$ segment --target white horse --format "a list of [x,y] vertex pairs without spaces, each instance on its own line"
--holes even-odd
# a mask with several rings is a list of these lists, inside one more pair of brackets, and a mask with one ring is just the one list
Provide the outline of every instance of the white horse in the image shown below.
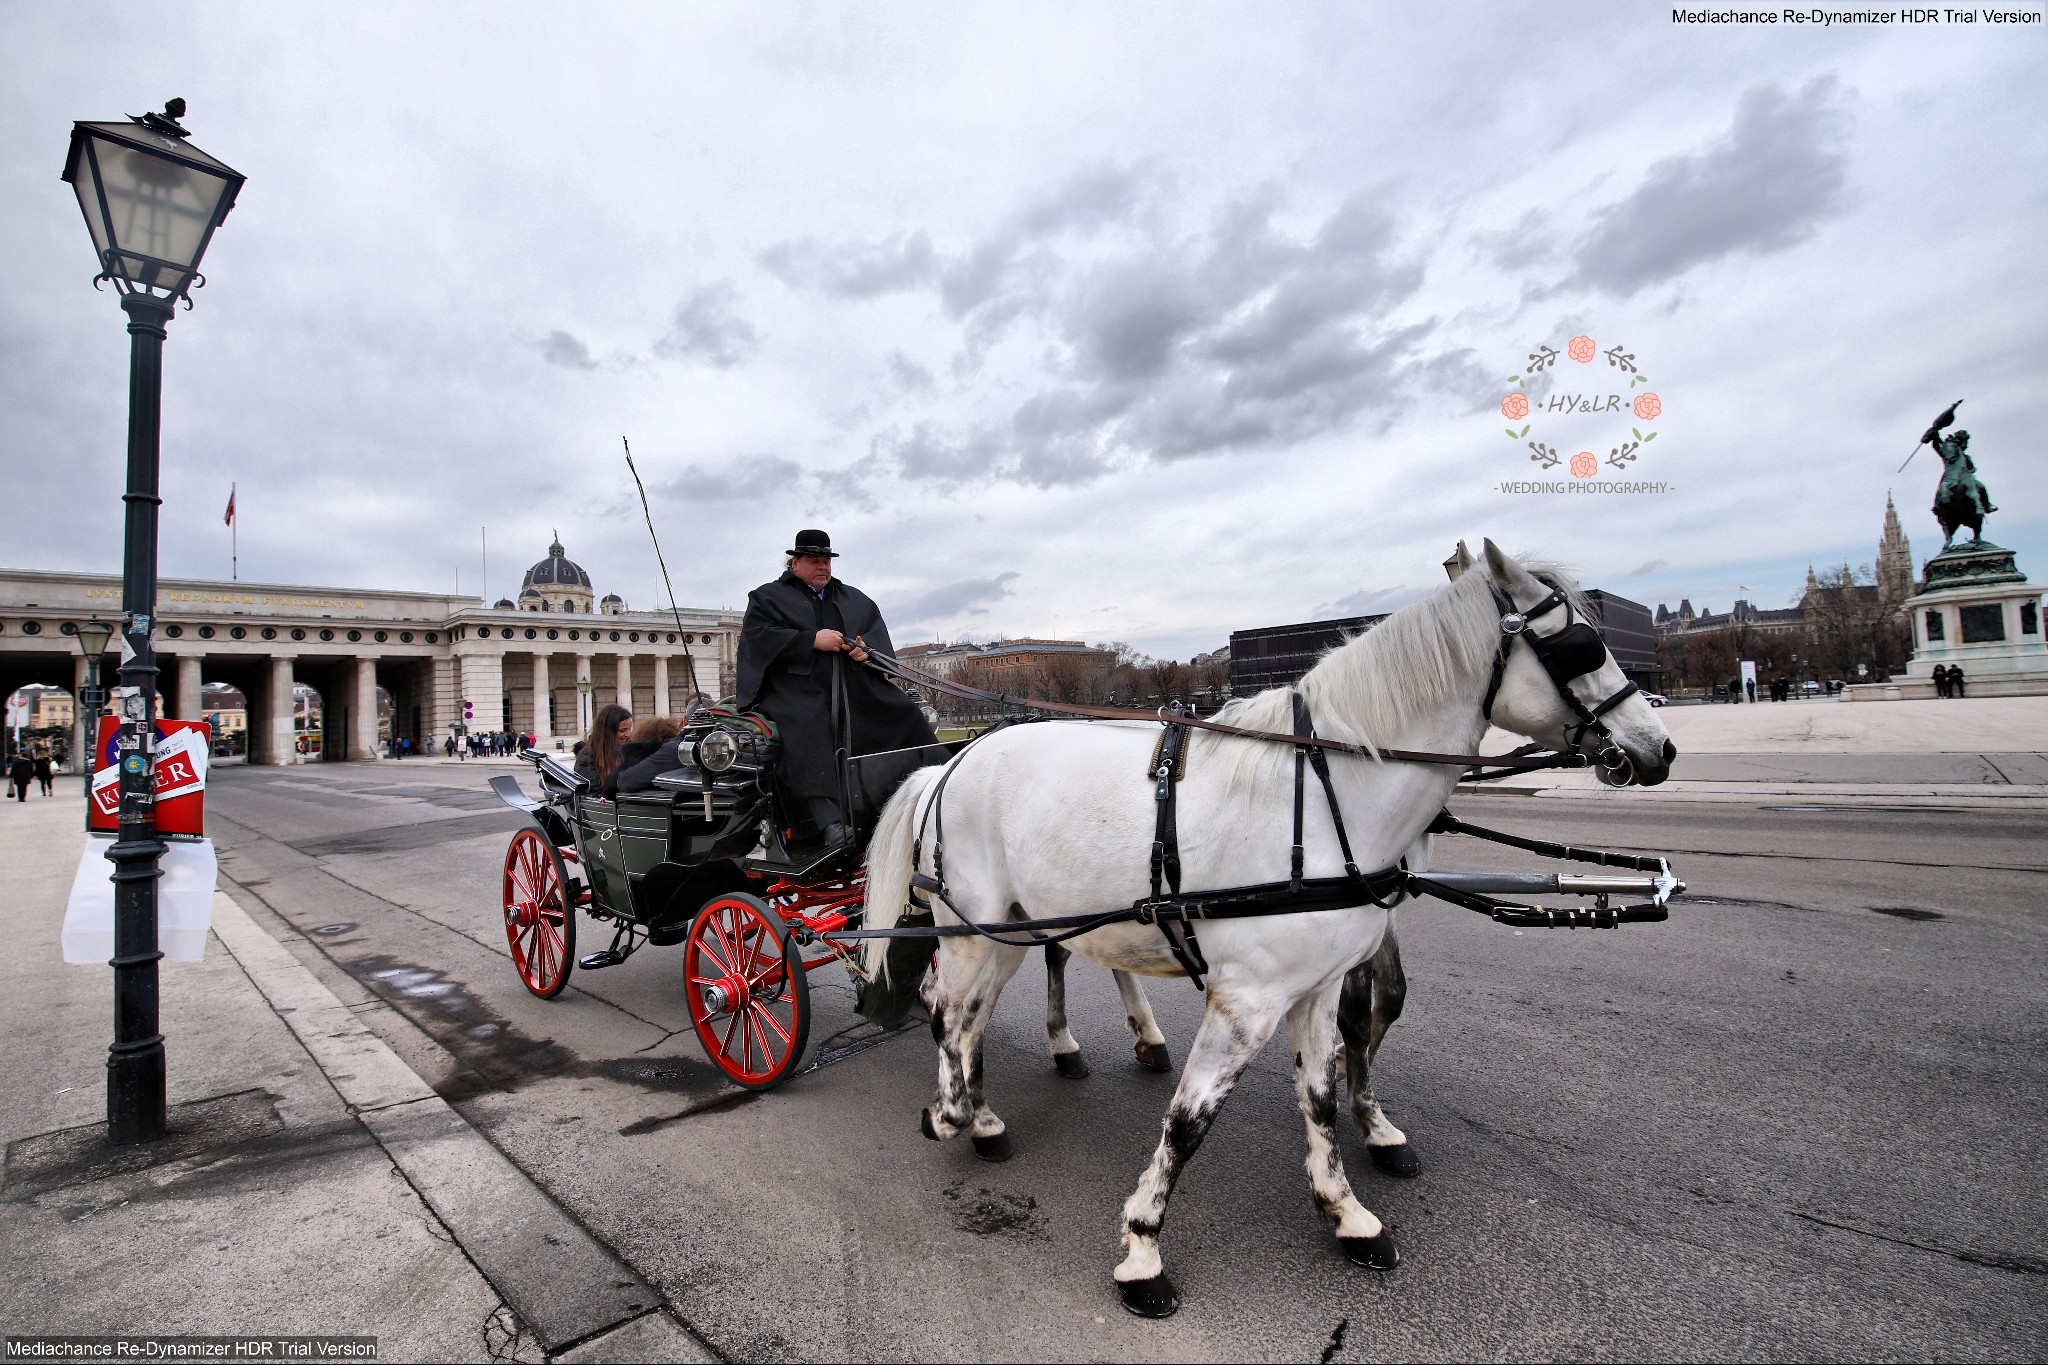
[[[1483,565],[1331,652],[1297,684],[1319,736],[1367,746],[1471,754],[1491,722],[1554,748],[1626,754],[1625,779],[1649,786],[1665,779],[1677,749],[1642,697],[1629,694],[1587,730],[1582,713],[1631,688],[1605,647],[1581,648],[1584,676],[1552,678],[1535,650],[1557,652],[1584,599],[1556,571],[1517,563],[1486,541]],[[866,924],[886,928],[900,917],[913,871],[933,872],[933,831],[926,829],[918,868],[912,854],[943,772],[944,882],[958,914],[979,924],[1096,913],[1146,897],[1155,808],[1150,757],[1160,729],[1143,723],[1025,725],[991,734],[945,768],[917,772],[887,807],[871,847]],[[1350,1190],[1334,1132],[1340,994],[1369,970],[1389,931],[1390,911],[1363,903],[1357,908],[1200,922],[1199,943],[1210,967],[1205,1010],[1152,1160],[1123,1210],[1124,1257],[1113,1273],[1127,1308],[1162,1317],[1180,1302],[1162,1264],[1158,1241],[1170,1192],[1234,1084],[1284,1018],[1289,1027],[1313,1193],[1352,1260],[1386,1270],[1399,1261],[1390,1235]],[[1184,887],[1193,892],[1287,880],[1293,839],[1294,755],[1289,746],[1192,730],[1178,813]],[[999,994],[1027,950],[965,935],[943,938],[932,1005],[940,1056],[937,1100],[921,1116],[925,1135],[944,1140],[970,1129],[978,1142],[1007,1147],[1003,1123],[983,1098],[981,1041]],[[1459,767],[1332,755],[1332,777],[1359,869],[1368,872],[1427,856],[1426,828],[1455,788]],[[1113,970],[1167,977],[1185,975],[1158,926],[1121,921],[1072,940],[1072,951]],[[1312,781],[1304,829],[1309,878],[1342,875],[1336,828]],[[1246,729],[1292,732],[1290,688],[1232,702],[1217,719]],[[1520,638],[1521,614],[1543,606],[1556,588],[1568,605],[1536,611]],[[1354,1009],[1343,1031],[1375,1044]],[[879,939],[868,946],[870,970],[880,970]],[[937,922],[958,922],[943,904]]]

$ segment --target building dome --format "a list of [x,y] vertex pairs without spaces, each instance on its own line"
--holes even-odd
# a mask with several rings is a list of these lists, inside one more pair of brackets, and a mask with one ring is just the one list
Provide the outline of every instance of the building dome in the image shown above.
[[623,598],[614,593],[605,595],[600,601],[599,609],[602,614],[611,615],[619,615],[624,613],[627,609]]
[[565,557],[564,548],[558,537],[550,544],[548,557],[527,570],[522,587],[547,588],[553,587],[581,589],[587,591],[591,588],[591,580],[583,568]]
[[515,603],[509,599],[500,598],[493,606],[493,610],[510,610],[515,609]]

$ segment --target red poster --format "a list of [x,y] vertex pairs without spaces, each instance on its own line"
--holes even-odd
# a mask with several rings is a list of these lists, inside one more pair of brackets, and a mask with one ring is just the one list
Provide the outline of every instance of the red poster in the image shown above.
[[[153,762],[154,819],[158,833],[203,837],[203,803],[211,730],[205,721],[160,720],[155,723]],[[114,716],[101,716],[87,829],[110,833],[118,831],[120,756],[118,745],[120,721]]]

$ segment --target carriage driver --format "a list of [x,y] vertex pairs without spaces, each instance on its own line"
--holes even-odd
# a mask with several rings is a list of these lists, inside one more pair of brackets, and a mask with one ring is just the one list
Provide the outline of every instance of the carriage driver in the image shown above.
[[781,789],[800,799],[812,825],[804,842],[824,846],[843,842],[851,833],[834,768],[833,689],[835,672],[843,676],[853,755],[936,743],[936,736],[917,703],[878,671],[856,666],[868,658],[864,645],[895,654],[882,616],[870,597],[833,576],[832,560],[837,557],[826,531],[806,528],[797,534],[783,575],[749,593],[737,659],[737,704],[741,710],[757,710],[778,723],[783,749],[778,778]]

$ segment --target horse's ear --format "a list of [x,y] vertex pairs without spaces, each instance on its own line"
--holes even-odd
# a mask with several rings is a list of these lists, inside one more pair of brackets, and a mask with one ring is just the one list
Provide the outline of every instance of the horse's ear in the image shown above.
[[1518,562],[1501,550],[1489,537],[1483,541],[1483,552],[1491,577],[1496,585],[1513,597],[1518,593],[1541,592],[1543,587]]
[[1473,567],[1475,561],[1465,541],[1460,539],[1457,545],[1457,562],[1461,573]]

